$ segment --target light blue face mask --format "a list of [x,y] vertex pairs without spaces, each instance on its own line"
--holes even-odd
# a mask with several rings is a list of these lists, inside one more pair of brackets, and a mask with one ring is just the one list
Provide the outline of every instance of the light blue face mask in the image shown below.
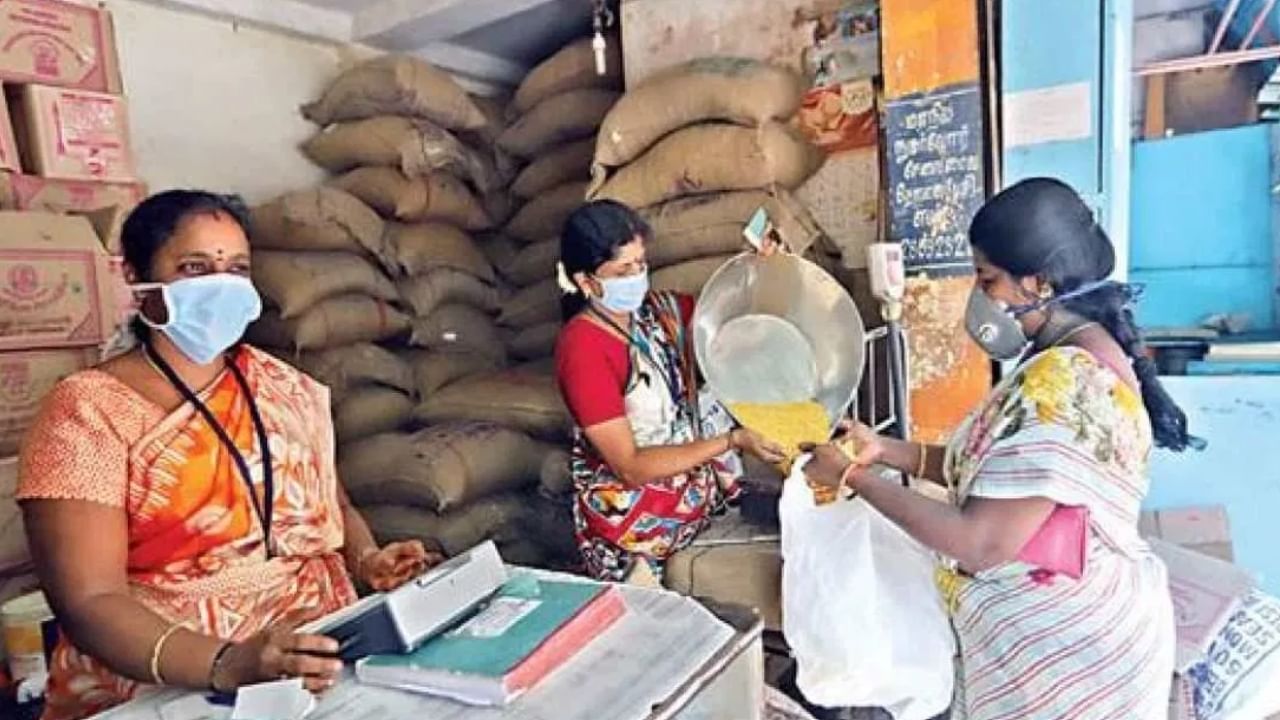
[[633,313],[640,309],[649,291],[649,278],[647,273],[642,272],[637,274],[623,277],[600,279],[598,281],[602,287],[603,295],[596,301],[605,309],[615,313]]
[[157,323],[141,315],[144,324],[163,333],[192,361],[202,365],[209,364],[240,340],[249,324],[258,318],[262,309],[261,299],[251,281],[243,276],[226,273],[216,273],[174,281],[168,284],[149,284],[133,286],[134,291],[161,290],[168,319],[163,323]]

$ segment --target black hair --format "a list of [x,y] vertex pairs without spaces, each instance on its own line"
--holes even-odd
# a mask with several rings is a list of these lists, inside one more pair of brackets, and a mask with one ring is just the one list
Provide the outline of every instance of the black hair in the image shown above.
[[[1087,205],[1071,187],[1054,178],[1028,178],[1002,191],[982,207],[972,222],[969,233],[971,245],[982,252],[990,262],[1018,278],[1035,276],[1048,283],[1056,295],[1068,293],[1090,283],[1105,280],[1114,271],[1116,259],[1113,245]],[[1201,446],[1201,441],[1188,433],[1186,416],[1161,385],[1156,364],[1147,353],[1132,312],[1133,294],[1130,288],[1120,283],[1111,283],[1062,302],[1060,306],[1104,327],[1129,357],[1140,382],[1143,400],[1152,424],[1156,445],[1175,451]]]
[[[652,228],[630,207],[612,200],[599,200],[583,204],[567,217],[561,236],[560,259],[565,275],[571,281],[576,273],[594,273],[601,265],[616,258],[619,248],[633,242],[638,236],[645,242],[651,241],[653,236]],[[577,287],[562,296],[562,314],[566,321],[587,307],[587,298]]]
[[[248,238],[250,225],[249,212],[245,203],[238,195],[220,194],[196,190],[170,190],[148,197],[129,214],[122,228],[121,242],[125,261],[141,282],[151,281],[155,256],[172,239],[182,222],[195,215],[224,216],[234,219]],[[131,326],[138,339],[145,339],[150,329],[136,317]]]

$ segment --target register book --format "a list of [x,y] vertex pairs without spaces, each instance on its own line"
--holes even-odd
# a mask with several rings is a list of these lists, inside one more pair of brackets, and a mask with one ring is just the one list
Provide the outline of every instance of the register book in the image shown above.
[[374,655],[359,662],[355,670],[360,682],[446,697],[472,705],[498,706],[507,704],[562,665],[625,614],[626,608],[620,592],[610,584],[542,580],[520,573],[507,582],[480,610],[452,629],[433,638],[411,653]]

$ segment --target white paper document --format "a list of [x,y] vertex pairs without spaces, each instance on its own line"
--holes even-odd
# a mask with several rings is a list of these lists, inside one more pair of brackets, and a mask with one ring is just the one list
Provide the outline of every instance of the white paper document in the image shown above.
[[[734,630],[692,599],[668,592],[620,585],[627,607],[627,614],[554,673],[507,707],[470,707],[444,699],[363,685],[350,673],[337,686],[320,697],[316,708],[307,716],[309,720],[386,720],[398,718],[427,718],[443,720],[645,720],[656,706],[669,698],[734,639]],[[230,716],[230,709],[212,708],[202,701],[186,705],[183,693],[166,692],[122,706],[99,716],[104,720],[223,720]],[[550,580],[569,581],[582,579],[560,574],[545,574]],[[185,708],[190,712],[180,716],[173,711]]]

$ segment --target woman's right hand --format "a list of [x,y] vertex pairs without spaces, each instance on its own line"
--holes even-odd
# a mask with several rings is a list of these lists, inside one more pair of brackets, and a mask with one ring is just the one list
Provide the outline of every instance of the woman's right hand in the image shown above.
[[783,462],[786,458],[786,453],[782,446],[775,442],[769,440],[762,435],[750,429],[744,427],[735,429],[730,436],[732,447],[748,453],[766,463],[775,464]]
[[836,443],[843,446],[848,443],[852,444],[851,460],[856,466],[865,468],[883,462],[887,451],[885,440],[870,427],[860,422],[854,421],[844,421],[840,424],[836,439]]
[[228,650],[211,678],[214,690],[229,691],[242,686],[292,677],[301,677],[307,690],[320,692],[333,686],[342,672],[343,663],[337,658],[339,643],[328,636],[296,633],[297,624],[284,624],[278,627],[268,628],[244,641],[235,644]]

